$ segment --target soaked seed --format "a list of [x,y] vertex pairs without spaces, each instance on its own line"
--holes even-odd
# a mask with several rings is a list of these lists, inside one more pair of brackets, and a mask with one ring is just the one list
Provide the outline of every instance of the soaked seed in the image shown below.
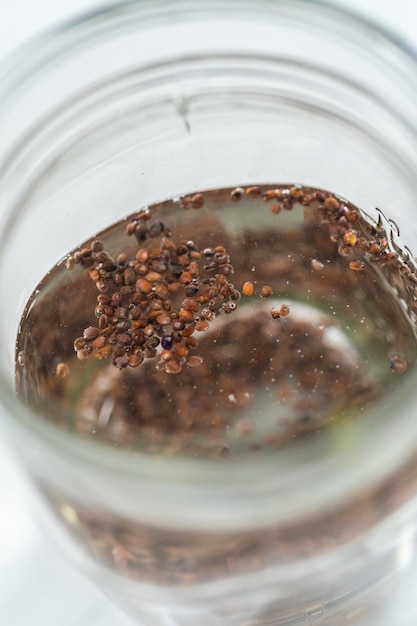
[[260,196],[261,194],[261,189],[257,186],[250,186],[246,188],[245,193],[248,197],[252,198],[256,198]]
[[171,335],[164,335],[161,339],[161,345],[164,350],[171,350],[173,343],[173,339]]
[[236,202],[241,200],[245,193],[244,189],[242,187],[238,187],[231,191],[230,196],[230,200]]
[[123,273],[123,280],[125,285],[132,285],[136,283],[137,277],[135,270],[132,268],[127,268]]
[[390,359],[389,364],[391,370],[395,373],[401,374],[404,373],[407,368],[407,362],[403,359],[398,356],[395,356]]
[[133,368],[137,368],[138,367],[143,363],[144,359],[143,353],[141,351],[140,353],[136,353],[129,356],[128,359],[128,365]]
[[150,271],[145,275],[145,279],[152,283],[159,283],[162,279],[162,275],[159,273],[155,271]]
[[149,257],[149,252],[145,248],[141,248],[137,251],[135,259],[136,258],[140,263],[145,263],[148,261]]
[[324,268],[324,264],[317,259],[312,259],[311,262],[311,266],[313,270],[318,271],[323,269]]
[[272,296],[273,292],[271,287],[268,285],[266,285],[262,287],[260,291],[260,296],[263,298],[267,298],[271,296]]
[[99,330],[98,328],[93,326],[89,326],[84,330],[83,334],[83,338],[88,341],[91,341],[95,339],[99,336]]
[[169,314],[163,313],[164,314],[160,314],[156,317],[156,321],[159,325],[164,326],[170,324],[172,320]]
[[182,358],[186,357],[188,353],[188,349],[186,345],[184,343],[178,342],[180,343],[176,343],[174,347],[174,351],[177,356],[177,357]]
[[226,303],[223,308],[225,314],[230,314],[235,310],[237,306],[236,302],[232,301],[230,301]]
[[202,364],[203,360],[204,359],[200,356],[195,356],[197,355],[193,356],[192,356],[188,359],[187,364],[190,367],[196,367]]
[[206,330],[209,328],[209,324],[208,321],[204,320],[201,320],[196,322],[194,327],[195,329],[195,331],[201,332]]
[[180,370],[182,369],[181,364],[174,360],[170,360],[165,363],[165,372],[169,374],[177,374],[182,371]]
[[154,238],[160,235],[164,232],[165,227],[163,222],[158,220],[158,221],[153,222],[149,227],[148,232],[149,237]]
[[245,296],[250,296],[253,294],[254,290],[254,286],[252,282],[248,281],[244,283],[242,289],[242,294]]
[[195,321],[194,320],[194,313],[190,309],[186,309],[182,308],[179,311],[179,318],[185,322],[187,323]]
[[364,270],[365,266],[365,263],[361,261],[351,261],[349,264],[349,268],[352,270],[356,271],[360,271]]
[[146,294],[150,293],[152,289],[152,285],[151,284],[147,279],[143,278],[136,280],[136,290],[140,293]]
[[99,281],[100,277],[100,272],[95,268],[93,268],[88,271],[88,272],[90,279],[95,282]]
[[324,201],[324,204],[325,208],[333,211],[338,209],[340,204],[338,200],[332,196],[328,196]]
[[277,215],[281,213],[282,209],[282,205],[278,203],[274,203],[270,208],[270,212],[275,215]]
[[343,236],[343,240],[344,244],[350,247],[354,247],[356,245],[357,241],[357,235],[354,230],[349,230],[345,232]]
[[183,271],[180,276],[179,279],[180,284],[185,285],[187,285],[191,283],[193,279],[193,278],[190,272],[186,271]]
[[204,203],[204,199],[203,194],[199,193],[195,193],[191,198],[191,204],[194,209],[199,209],[203,207]]
[[61,362],[57,364],[56,369],[56,375],[60,378],[64,379],[65,378],[69,375],[70,371],[68,365],[62,362]]
[[173,330],[177,331],[181,331],[184,330],[185,326],[185,324],[184,320],[180,319],[176,319],[172,321],[172,326]]

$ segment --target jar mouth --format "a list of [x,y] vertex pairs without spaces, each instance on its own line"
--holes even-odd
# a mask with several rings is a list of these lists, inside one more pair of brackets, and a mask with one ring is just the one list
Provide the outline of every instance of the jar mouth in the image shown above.
[[[192,525],[208,519],[220,527],[242,525],[267,524],[272,520],[284,523],[297,519],[305,519],[323,509],[337,507],[339,503],[387,479],[415,454],[417,441],[410,409],[415,403],[413,399],[416,375],[410,375],[401,388],[401,406],[397,396],[387,400],[383,415],[398,414],[395,421],[370,413],[365,422],[347,426],[343,437],[332,434],[308,447],[301,445],[264,458],[220,463],[202,459],[161,459],[137,452],[133,453],[107,447],[92,441],[80,441],[75,434],[60,431],[52,425],[40,419],[24,405],[18,404],[7,382],[2,380],[2,401],[7,413],[15,416],[16,422],[9,429],[17,427],[17,445],[21,439],[28,452],[35,445],[53,456],[57,463],[60,456],[81,467],[94,466],[109,476],[122,477],[131,485],[138,481],[147,483],[143,496],[149,500],[150,510],[165,498],[166,504],[174,499],[189,504],[187,510],[177,510],[177,523]],[[21,51],[3,72],[3,88],[11,95],[3,100],[4,109],[18,99],[22,83],[33,83],[37,74],[45,71],[44,61],[54,55],[54,64],[69,54],[71,41],[81,47],[93,38],[102,39],[111,28],[115,15],[120,17],[120,28],[124,28],[133,11],[143,12],[142,29],[148,22],[159,21],[176,10],[167,2],[144,2],[140,4],[127,2],[88,15],[57,29]],[[330,23],[344,18],[369,35],[377,35],[415,64],[415,55],[393,36],[365,20],[354,18],[350,12],[329,7],[323,2],[264,2],[265,9],[274,8],[300,18],[303,10],[310,13],[315,10]],[[173,4],[181,9],[175,19],[197,13],[201,19],[218,11],[228,11],[229,18],[234,9],[251,13],[252,2],[234,2],[198,3],[185,1]],[[163,60],[149,66],[154,71],[176,63]],[[305,483],[307,473],[309,483],[316,488],[306,493]],[[18,159],[26,143],[22,143],[13,155]],[[241,62],[245,53],[240,51],[236,58]],[[254,59],[254,54],[248,53],[247,60]],[[269,57],[258,56],[264,63]],[[213,522],[213,508],[218,511]],[[417,129],[407,126],[412,134]],[[282,507],[282,500],[286,501],[287,507]],[[207,502],[202,503],[202,492]],[[202,58],[194,55],[191,60]]]

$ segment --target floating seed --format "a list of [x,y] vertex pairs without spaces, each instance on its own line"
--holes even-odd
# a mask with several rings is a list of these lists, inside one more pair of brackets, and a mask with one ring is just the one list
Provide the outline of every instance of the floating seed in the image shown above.
[[266,285],[262,287],[260,291],[260,296],[263,298],[267,298],[271,296],[272,296],[273,292],[271,287],[268,285]]
[[334,211],[338,209],[340,204],[338,200],[332,196],[328,196],[324,201],[324,207],[328,209]]
[[317,259],[312,259],[311,262],[311,266],[313,270],[318,271],[322,270],[324,268],[324,264]]
[[389,365],[391,370],[395,373],[400,374],[404,373],[407,368],[407,362],[399,356],[395,356],[390,359]]
[[252,198],[256,198],[260,196],[261,195],[261,191],[260,187],[256,186],[250,186],[246,188],[245,192],[248,197]]
[[70,371],[68,365],[62,362],[61,362],[57,364],[56,369],[56,374],[58,378],[62,378],[63,379],[67,377],[69,375]]
[[91,341],[95,339],[99,336],[99,330],[98,328],[93,326],[89,326],[84,330],[83,334],[83,338],[88,341]]
[[354,247],[356,245],[357,241],[357,235],[355,231],[349,230],[345,232],[343,236],[343,240],[344,244],[350,247]]
[[230,196],[230,200],[236,202],[241,200],[245,193],[244,189],[242,187],[238,187],[231,191]]
[[172,360],[170,360],[165,363],[165,372],[169,374],[178,374],[182,369],[181,365],[178,361]]
[[243,285],[242,290],[242,294],[245,296],[250,296],[253,294],[254,290],[254,286],[252,282],[248,281],[246,281]]
[[187,364],[190,367],[194,367],[198,366],[202,364],[203,360],[201,356],[192,356],[188,359]]
[[349,268],[354,271],[360,271],[364,270],[365,266],[365,263],[361,261],[353,261],[349,263]]

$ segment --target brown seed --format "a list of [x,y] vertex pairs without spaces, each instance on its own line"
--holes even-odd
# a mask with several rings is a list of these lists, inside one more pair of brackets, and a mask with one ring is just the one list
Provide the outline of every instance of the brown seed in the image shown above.
[[149,257],[149,252],[145,248],[141,248],[137,251],[136,255],[136,259],[141,263],[145,263],[148,261]]
[[100,275],[99,271],[95,268],[93,268],[88,271],[88,272],[90,279],[96,282],[100,279]]
[[145,275],[145,279],[152,283],[159,283],[162,279],[162,278],[161,274],[155,271],[150,271]]
[[275,203],[271,206],[270,211],[271,213],[275,215],[278,215],[282,210],[282,205],[278,203]]
[[136,290],[137,292],[146,294],[150,293],[152,289],[152,285],[151,284],[147,279],[143,278],[136,280]]
[[188,359],[187,364],[190,367],[195,367],[200,365],[201,363],[202,365],[203,360],[201,356],[195,356],[192,356]]
[[157,324],[164,326],[170,324],[172,320],[171,319],[170,315],[166,313],[162,313],[157,316],[156,319]]
[[223,308],[225,314],[231,314],[237,307],[237,305],[235,301],[230,301],[226,303]]
[[199,308],[199,307],[198,303],[194,300],[189,298],[186,298],[182,303],[182,308],[189,309],[194,312],[198,312]]
[[179,311],[179,318],[185,322],[187,323],[195,321],[194,320],[194,313],[190,309],[186,309],[182,308]]
[[194,209],[199,209],[203,207],[204,203],[204,198],[202,194],[200,193],[195,193],[191,198],[191,204]]
[[344,244],[350,247],[354,247],[356,245],[357,241],[357,236],[356,232],[352,230],[349,230],[345,232],[343,236],[343,240]]
[[99,330],[98,328],[93,326],[89,326],[84,330],[83,334],[83,338],[88,341],[92,341],[98,337],[99,335]]
[[218,271],[220,274],[224,274],[225,276],[229,276],[233,274],[234,272],[234,268],[232,264],[228,263],[217,266],[219,267],[218,268]]
[[74,267],[74,259],[72,256],[68,256],[65,263],[65,268],[68,270],[72,270]]
[[280,319],[281,316],[280,311],[277,307],[272,307],[270,313],[273,319]]
[[274,189],[270,189],[262,193],[262,200],[266,202],[273,199],[278,198],[282,195],[279,190]]
[[390,359],[389,365],[391,370],[395,373],[402,374],[407,368],[407,362],[403,359],[398,356],[395,356]]
[[191,348],[197,348],[199,344],[198,340],[193,336],[191,336],[186,338],[186,345]]
[[179,279],[180,284],[185,285],[187,285],[191,283],[193,279],[193,278],[190,272],[186,271],[183,271],[180,276]]
[[81,349],[76,351],[77,358],[80,360],[85,360],[89,357],[89,353],[85,349]]
[[290,312],[290,306],[286,304],[282,304],[279,311],[281,316],[283,317],[287,316]]
[[83,349],[84,349],[87,344],[87,340],[83,337],[79,337],[75,339],[73,343],[74,350],[77,351]]
[[126,264],[127,258],[127,254],[125,253],[120,253],[116,258],[116,262],[118,265],[122,265]]
[[196,261],[192,261],[189,265],[188,270],[193,277],[194,277],[198,276],[199,272],[199,269],[198,264]]
[[106,281],[102,280],[98,280],[95,284],[98,291],[103,292],[107,292],[108,290],[108,285]]
[[365,266],[365,263],[361,261],[351,261],[349,264],[349,268],[352,270],[356,271],[360,271],[364,270]]
[[299,199],[300,199],[303,197],[304,193],[302,187],[298,186],[292,186],[289,191],[292,198]]
[[161,299],[164,300],[164,306],[167,298],[168,298],[169,292],[167,288],[164,284],[160,283],[159,283],[155,286],[154,291],[156,296]]
[[61,362],[57,364],[56,369],[56,375],[60,378],[64,379],[68,376],[70,371],[68,365],[62,362]]
[[101,336],[100,336],[91,342],[93,343],[91,344],[94,349],[100,349],[104,347],[106,342],[105,338]]
[[322,263],[317,259],[312,259],[311,262],[311,266],[313,270],[318,271],[323,269],[324,268],[324,264]]
[[208,308],[203,308],[201,312],[201,317],[205,319],[205,320],[212,321],[216,316],[215,312]]
[[116,335],[116,339],[118,343],[124,346],[127,346],[132,343],[131,342],[132,340],[130,335],[126,333],[117,333]]
[[248,197],[253,198],[259,197],[261,193],[261,189],[257,186],[250,186],[246,188],[245,192]]
[[128,365],[133,368],[136,368],[142,364],[144,360],[143,354],[144,353],[140,352],[129,356],[128,359]]
[[325,208],[333,211],[338,209],[339,205],[340,204],[338,200],[332,196],[330,196],[325,199],[324,204]]
[[185,322],[181,319],[176,319],[172,321],[172,326],[173,330],[177,331],[181,331],[184,330],[185,326]]
[[135,284],[137,277],[135,270],[132,268],[126,268],[123,273],[123,280],[125,285],[131,285]]
[[180,342],[175,344],[174,349],[175,354],[180,358],[182,358],[186,357],[188,353],[188,349],[186,345]]
[[209,323],[205,320],[200,320],[196,322],[194,327],[195,329],[195,331],[202,332],[208,329],[209,325]]
[[187,326],[181,333],[181,336],[184,337],[189,337],[193,334],[195,330],[195,326],[191,324],[192,325]]
[[243,188],[242,187],[238,187],[234,189],[233,189],[230,194],[230,200],[237,202],[237,201],[241,200],[244,195],[245,192]]
[[182,369],[181,364],[174,360],[171,360],[166,362],[165,367],[165,372],[169,374],[177,374],[182,371],[180,370]]
[[270,297],[273,293],[272,288],[268,285],[266,285],[262,287],[260,291],[260,295],[262,298],[266,298]]
[[341,245],[338,247],[338,251],[339,255],[344,257],[349,256],[351,252],[349,248],[343,245]]

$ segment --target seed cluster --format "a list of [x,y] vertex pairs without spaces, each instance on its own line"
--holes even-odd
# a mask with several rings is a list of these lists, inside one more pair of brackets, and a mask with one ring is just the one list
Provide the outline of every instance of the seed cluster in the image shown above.
[[[131,220],[126,227],[126,235],[135,237],[140,246],[133,259],[122,253],[115,258],[105,251],[102,242],[98,240],[93,241],[90,247],[79,250],[67,260],[67,267],[77,264],[87,271],[98,292],[95,313],[98,323],[84,329],[83,335],[75,339],[74,346],[78,359],[85,360],[92,354],[99,360],[111,356],[113,365],[119,369],[128,367],[137,368],[146,360],[158,356],[156,367],[170,374],[178,374],[185,363],[192,368],[202,363],[201,356],[189,354],[199,346],[194,333],[206,331],[211,323],[220,313],[230,314],[235,311],[241,295],[229,278],[235,273],[227,249],[222,245],[200,248],[191,240],[176,243],[162,221],[152,220],[149,210],[144,210]],[[194,208],[202,208],[202,194],[195,194],[189,201]]]

